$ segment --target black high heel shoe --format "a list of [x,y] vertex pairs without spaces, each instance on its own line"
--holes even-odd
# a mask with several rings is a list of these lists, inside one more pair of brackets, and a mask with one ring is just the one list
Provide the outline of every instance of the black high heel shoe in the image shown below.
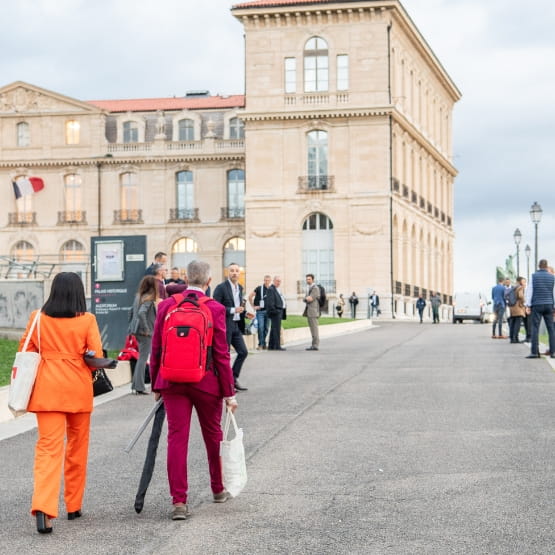
[[42,534],[52,533],[52,526],[47,527],[46,525],[46,521],[47,517],[45,513],[41,511],[36,511],[35,515],[36,517],[37,531]]
[[67,515],[68,520],[73,520],[82,516],[81,510],[79,510],[72,512],[68,512]]

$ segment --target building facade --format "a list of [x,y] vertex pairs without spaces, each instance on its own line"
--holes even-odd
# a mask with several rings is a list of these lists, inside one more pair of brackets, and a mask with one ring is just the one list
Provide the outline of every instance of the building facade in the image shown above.
[[235,260],[244,267],[247,290],[257,286],[265,273],[281,274],[290,312],[301,312],[305,273],[314,273],[332,298],[355,291],[364,299],[373,289],[380,295],[382,313],[411,317],[417,294],[439,291],[448,305],[453,288],[453,184],[456,172],[452,162],[452,111],[460,93],[397,0],[323,1],[265,0],[234,5],[231,13],[243,23],[245,35],[246,94],[224,98],[195,94],[181,98],[82,102],[20,82],[0,88],[0,175],[7,186],[37,175],[46,185],[40,192],[10,199],[0,218],[0,268],[4,275],[40,275],[63,263],[86,273],[90,235],[146,234],[150,253],[161,249],[171,254],[171,264],[183,268],[192,257],[200,257],[211,263],[216,281],[223,276],[226,263]]

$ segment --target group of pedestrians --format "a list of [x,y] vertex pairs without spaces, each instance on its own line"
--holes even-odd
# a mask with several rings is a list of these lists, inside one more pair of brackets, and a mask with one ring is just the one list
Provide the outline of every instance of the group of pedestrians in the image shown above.
[[[530,353],[526,358],[540,358],[539,345],[539,333],[542,320],[545,324],[546,331],[548,336],[549,348],[544,354],[555,358],[555,342],[553,313],[555,306],[555,275],[547,260],[543,259],[539,261],[537,272],[533,272],[529,284],[525,278],[518,276],[514,284],[508,279],[500,277],[497,284],[492,288],[493,319],[492,334],[492,339],[509,339],[511,344],[520,343],[520,330],[524,325],[525,333],[525,341],[530,343]],[[503,320],[508,310],[507,320],[509,331],[509,336],[503,335]]]

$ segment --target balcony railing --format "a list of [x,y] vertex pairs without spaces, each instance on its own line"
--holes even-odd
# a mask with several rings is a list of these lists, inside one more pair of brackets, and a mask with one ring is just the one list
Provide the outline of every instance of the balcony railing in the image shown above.
[[170,214],[169,223],[184,222],[188,222],[199,221],[198,214],[198,208],[186,209],[181,209],[170,209]]
[[140,224],[144,223],[142,216],[142,209],[137,209],[135,210],[114,210],[114,224]]
[[334,176],[330,175],[311,175],[307,176],[298,176],[298,187],[297,192],[304,192],[321,191],[334,192]]
[[34,225],[37,223],[36,218],[36,212],[17,212],[13,213],[8,213],[8,221],[9,225]]
[[237,220],[244,219],[245,212],[244,207],[221,207],[221,220]]
[[58,225],[71,224],[86,224],[86,211],[75,210],[77,211],[58,211]]

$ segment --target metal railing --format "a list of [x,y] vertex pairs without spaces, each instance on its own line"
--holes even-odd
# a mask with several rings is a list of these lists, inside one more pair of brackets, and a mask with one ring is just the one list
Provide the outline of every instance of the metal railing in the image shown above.
[[298,187],[297,192],[302,192],[323,191],[334,192],[334,176],[330,175],[311,175],[307,176],[298,176]]
[[193,221],[199,221],[198,212],[198,208],[187,209],[177,208],[175,209],[170,209],[170,214],[169,223]]

